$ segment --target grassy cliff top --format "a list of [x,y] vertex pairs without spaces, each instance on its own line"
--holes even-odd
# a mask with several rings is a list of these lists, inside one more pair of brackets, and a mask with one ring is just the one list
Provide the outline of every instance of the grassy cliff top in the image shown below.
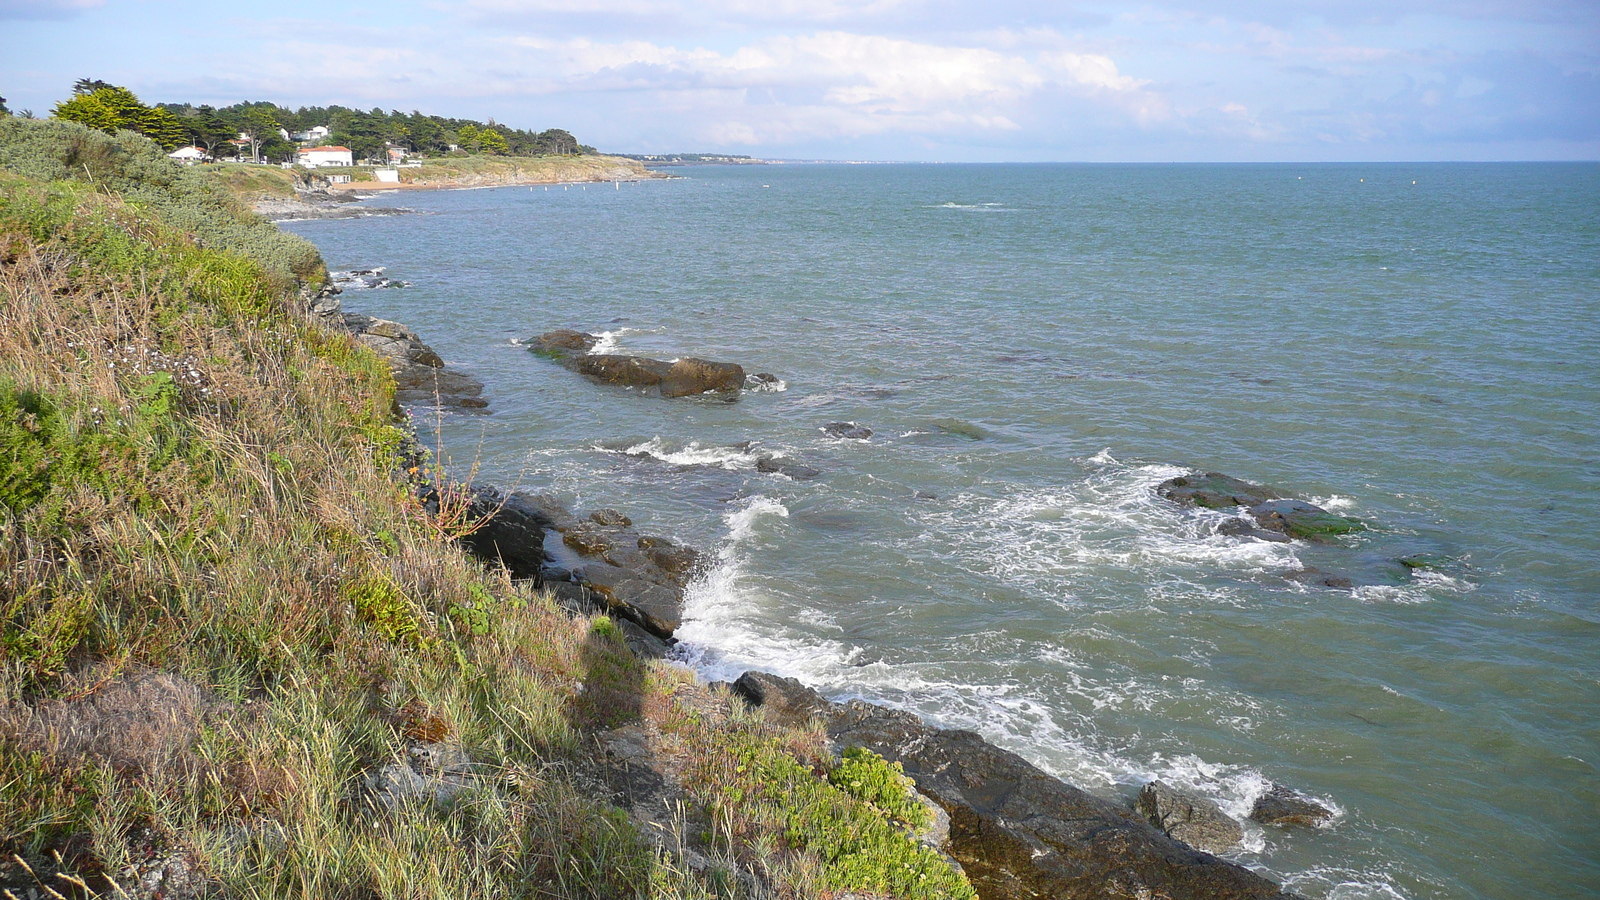
[[[215,187],[135,142],[64,125],[0,120],[0,566],[0,889],[71,896],[708,898],[717,897],[972,897],[967,881],[904,832],[905,780],[873,757],[834,758],[817,730],[779,728],[679,667],[635,659],[608,618],[566,614],[545,595],[463,555],[455,538],[471,527],[448,470],[410,453],[387,365],[344,333],[305,318],[297,266],[321,271],[313,248],[289,234],[274,240]],[[621,736],[670,790],[675,812],[656,817],[623,809],[628,773],[596,748]],[[418,501],[419,485],[446,484],[439,513]]]

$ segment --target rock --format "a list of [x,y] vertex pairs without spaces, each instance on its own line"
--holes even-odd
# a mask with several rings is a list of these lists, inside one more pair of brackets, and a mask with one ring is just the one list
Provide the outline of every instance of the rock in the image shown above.
[[771,385],[779,383],[780,379],[775,375],[771,373],[762,372],[748,376],[760,385]]
[[917,490],[914,495],[914,499],[924,501],[930,501],[938,499],[938,495],[934,493],[924,490]]
[[1397,558],[1396,562],[1410,570],[1435,570],[1443,567],[1448,562],[1448,557],[1436,554],[1420,553]]
[[409,766],[391,762],[368,776],[367,784],[377,801],[392,810],[409,802],[423,801],[441,807],[449,805],[473,785],[475,777],[470,758],[461,749],[439,744],[422,744],[411,748]]
[[1204,852],[1216,854],[1224,853],[1238,845],[1244,835],[1240,825],[1209,800],[1171,787],[1159,781],[1151,781],[1142,788],[1135,803],[1135,809],[1153,825],[1172,838]]
[[737,364],[711,361],[695,358],[683,358],[672,363],[667,375],[660,383],[661,396],[670,398],[695,395],[714,392],[737,395],[744,385],[745,375],[743,368]]
[[1292,539],[1287,535],[1279,532],[1265,530],[1257,526],[1253,519],[1235,517],[1227,519],[1218,524],[1215,533],[1230,536],[1248,537],[1267,542],[1288,542]]
[[615,548],[614,536],[605,531],[586,524],[571,528],[563,533],[563,543],[582,554],[594,556],[601,556]]
[[521,492],[505,496],[493,487],[474,487],[471,503],[466,512],[469,521],[483,521],[477,529],[461,538],[460,542],[480,560],[502,563],[513,579],[541,579],[546,560],[543,546],[546,520],[534,497]]
[[1266,487],[1254,484],[1219,473],[1211,472],[1200,476],[1191,475],[1175,477],[1164,482],[1156,489],[1160,495],[1175,502],[1190,504],[1212,509],[1230,510],[1240,506],[1250,507],[1283,496]]
[[627,527],[633,524],[631,519],[619,511],[608,508],[604,508],[591,511],[589,517],[590,521],[603,526],[612,527]]
[[360,314],[345,312],[343,316],[344,327],[359,341],[389,360],[429,367],[443,367],[444,362],[434,350],[424,343],[416,333],[399,323]]
[[795,480],[808,480],[822,475],[821,471],[801,464],[775,457],[766,456],[757,460],[756,467],[759,472],[770,474],[780,474]]
[[480,397],[484,384],[471,375],[446,367],[442,358],[407,327],[398,323],[356,313],[342,313],[342,326],[358,340],[389,361],[396,386],[396,399],[402,402],[417,403],[437,402],[444,406],[483,409],[489,404]]
[[1315,827],[1333,819],[1334,813],[1320,803],[1300,795],[1281,785],[1273,784],[1271,788],[1257,799],[1249,816],[1251,820],[1264,824],[1279,825],[1298,825]]
[[1353,587],[1353,583],[1349,578],[1326,572],[1315,567],[1307,567],[1289,572],[1283,576],[1289,580],[1310,585],[1315,585],[1338,589],[1349,589]]
[[949,852],[960,863],[984,900],[1139,898],[1170,900],[1292,900],[1278,886],[1244,868],[1190,848],[1166,836],[1130,811],[1052,778],[1014,754],[992,746],[972,732],[929,727],[912,714],[854,702],[834,708],[827,721],[828,732],[842,746],[863,746],[902,766],[921,792],[942,806],[951,816]]
[[763,709],[768,719],[779,724],[802,727],[815,718],[828,716],[833,705],[817,692],[795,679],[757,671],[747,671],[731,684],[730,691],[743,698],[750,706]]
[[638,538],[637,545],[656,566],[673,578],[686,581],[693,575],[700,560],[700,554],[693,549],[665,538],[646,536]]
[[646,659],[663,659],[670,653],[671,644],[627,619],[618,619],[617,624],[627,646],[636,656]]
[[745,383],[745,371],[737,364],[686,357],[670,362],[629,355],[591,353],[600,340],[595,335],[569,330],[556,330],[528,341],[530,351],[559,361],[567,368],[601,384],[641,388],[656,388],[661,397],[672,398],[714,392],[737,395]]
[[599,562],[584,567],[578,574],[592,591],[606,600],[608,611],[632,620],[662,638],[670,638],[681,622],[682,608],[682,586],[660,584],[647,580],[636,570]]
[[1337,515],[1308,502],[1286,498],[1275,490],[1211,471],[1203,475],[1180,476],[1164,482],[1156,488],[1159,495],[1177,503],[1227,511],[1245,506],[1258,528],[1250,530],[1247,523],[1236,525],[1226,523],[1218,529],[1219,533],[1238,534],[1272,540],[1268,535],[1275,533],[1289,537],[1315,540],[1362,530],[1366,526],[1357,519]]
[[564,364],[570,369],[598,383],[620,386],[645,388],[659,386],[671,371],[673,364],[641,357],[607,354],[589,354],[568,359]]
[[586,354],[598,344],[600,338],[591,334],[570,330],[561,329],[546,333],[527,342],[532,352],[561,359],[576,355]]
[[851,422],[833,422],[822,427],[823,432],[832,437],[844,439],[867,440],[874,434],[873,429]]
[[1364,524],[1355,519],[1337,515],[1312,504],[1300,500],[1283,499],[1269,501],[1250,507],[1249,512],[1263,529],[1280,532],[1296,538],[1315,539],[1351,533],[1365,529]]

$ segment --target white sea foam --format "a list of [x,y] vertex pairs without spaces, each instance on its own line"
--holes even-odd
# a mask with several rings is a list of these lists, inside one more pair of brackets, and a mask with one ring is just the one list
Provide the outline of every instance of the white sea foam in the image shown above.
[[731,470],[753,469],[759,456],[746,447],[730,446],[703,446],[693,441],[681,447],[674,448],[657,436],[647,441],[619,449],[600,447],[604,451],[639,457],[649,457],[671,465],[716,467]]
[[620,352],[620,340],[622,336],[633,331],[633,329],[621,328],[614,331],[602,331],[595,336],[599,339],[589,352],[590,355],[609,354],[616,354]]
[[689,585],[685,593],[682,625],[676,630],[678,658],[710,680],[730,680],[750,669],[761,669],[812,683],[835,677],[858,652],[840,643],[801,634],[766,621],[762,611],[770,598],[745,569],[753,543],[758,543],[763,523],[770,518],[787,519],[790,511],[779,501],[765,495],[750,498],[723,516],[729,534],[718,549],[714,565]]

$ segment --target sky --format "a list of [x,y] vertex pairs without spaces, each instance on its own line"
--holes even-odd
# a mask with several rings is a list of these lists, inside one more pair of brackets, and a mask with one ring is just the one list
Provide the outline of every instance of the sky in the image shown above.
[[268,3],[167,0],[0,0],[0,90],[11,109],[46,114],[83,77],[128,86],[146,102],[332,104],[494,120],[517,128],[565,128],[605,152],[721,152],[769,158],[931,161],[1312,161],[1600,159],[1600,0],[1156,0],[1130,3],[939,0],[384,0],[274,0]]

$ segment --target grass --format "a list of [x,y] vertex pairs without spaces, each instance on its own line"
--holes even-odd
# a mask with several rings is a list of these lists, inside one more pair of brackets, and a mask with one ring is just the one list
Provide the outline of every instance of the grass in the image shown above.
[[[142,881],[169,896],[595,898],[825,897],[847,889],[873,897],[972,897],[964,879],[909,837],[917,810],[894,769],[858,753],[834,760],[818,732],[778,729],[677,667],[633,658],[609,619],[571,618],[546,597],[467,557],[424,508],[400,461],[406,434],[386,365],[363,346],[302,316],[300,284],[281,270],[279,251],[316,257],[307,244],[202,240],[190,229],[195,209],[232,214],[211,190],[172,173],[159,191],[140,181],[151,162],[126,137],[108,145],[59,128],[47,134],[109,153],[78,180],[35,160],[51,179],[0,172],[0,567],[0,888],[114,896]],[[682,786],[683,811],[667,844],[649,835],[585,775],[603,767],[593,742],[617,727],[646,729],[665,773]],[[460,757],[447,782],[417,755],[437,745]],[[690,866],[684,847],[698,847],[714,866]]]

